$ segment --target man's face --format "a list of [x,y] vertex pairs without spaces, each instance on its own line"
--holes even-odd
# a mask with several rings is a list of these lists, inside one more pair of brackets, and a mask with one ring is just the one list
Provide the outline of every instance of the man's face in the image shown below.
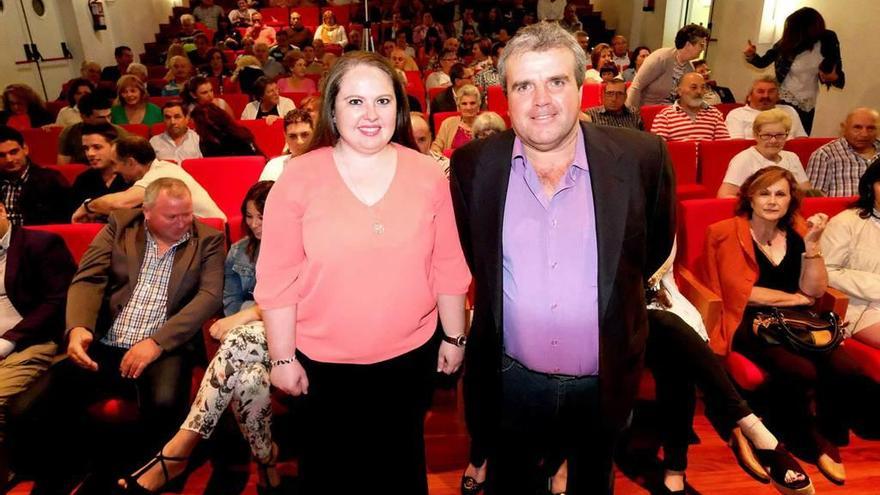
[[709,80],[709,77],[711,72],[707,64],[703,63],[704,64],[700,64],[695,68],[695,72],[701,75],[704,79],[705,80]]
[[455,38],[448,38],[444,43],[444,49],[453,51],[457,51],[458,50],[460,46],[460,42]]
[[247,1],[245,0],[238,0],[237,3],[238,9],[242,11],[245,11],[248,7]]
[[119,157],[114,146],[112,149],[112,157],[115,172],[121,176],[128,183],[133,183],[142,178],[145,174],[144,166],[142,167],[131,157],[123,159]]
[[576,37],[577,42],[581,47],[584,51],[585,53],[589,54],[589,37],[585,35],[579,33]]
[[431,133],[427,123],[422,118],[412,118],[411,122],[413,134],[419,149],[421,153],[428,154],[432,143]]
[[9,140],[0,142],[0,173],[7,174],[21,174],[26,167],[28,154],[29,151],[27,145],[20,145],[15,141]]
[[866,110],[855,110],[847,119],[843,125],[843,133],[844,137],[853,148],[860,152],[873,147],[878,135],[878,117],[876,113]]
[[111,111],[110,107],[105,109],[94,109],[92,113],[88,115],[83,115],[83,122],[89,124],[101,124],[110,122],[111,115]]
[[296,156],[300,155],[306,151],[308,145],[312,135],[312,127],[307,123],[299,122],[288,125],[285,130],[286,136],[286,143],[292,155]]
[[431,14],[429,13],[425,13],[422,17],[422,24],[427,27],[429,27],[433,26],[433,18]]
[[775,83],[761,81],[754,84],[748,99],[750,107],[757,110],[764,111],[774,108],[778,101],[778,89]]
[[315,52],[313,47],[311,46],[305,46],[302,51],[306,61],[311,62],[315,57]]
[[99,134],[88,134],[82,136],[82,144],[89,166],[96,169],[103,170],[113,165],[113,156],[111,144],[105,137]]
[[204,54],[210,49],[211,45],[206,37],[198,36],[195,40],[195,45],[198,52]]
[[606,110],[612,112],[619,112],[623,107],[626,100],[626,87],[624,82],[615,82],[613,83],[608,83],[603,90],[603,104]]
[[467,43],[472,43],[475,39],[476,36],[474,30],[471,28],[467,28],[463,31],[462,35],[462,39]]
[[580,108],[581,89],[577,84],[574,71],[575,63],[574,55],[563,47],[538,52],[526,52],[508,60],[507,79],[507,88],[510,120],[517,135],[528,147],[541,151],[548,151],[559,147],[577,133],[577,125]]
[[192,197],[188,193],[182,198],[176,198],[169,195],[167,190],[163,190],[158,195],[154,204],[144,207],[144,216],[148,224],[150,233],[163,242],[172,243],[179,241],[192,228],[193,216]]
[[682,77],[678,87],[678,93],[680,101],[680,105],[694,109],[702,106],[703,98],[705,91],[705,82],[702,76],[697,73],[688,73]]
[[181,26],[182,30],[185,34],[189,35],[193,33],[195,28],[194,23],[192,20],[182,20],[181,22]]
[[612,41],[612,46],[613,52],[615,56],[621,57],[625,56],[628,52],[628,43],[626,39],[622,36],[615,36]]
[[188,117],[184,114],[183,109],[179,106],[175,106],[163,109],[163,118],[166,128],[166,133],[171,137],[175,139],[181,137],[187,132],[187,128],[189,121]]
[[449,74],[452,66],[458,61],[458,57],[453,53],[444,53],[440,60],[441,69],[444,73]]
[[456,89],[458,89],[465,85],[473,84],[472,77],[473,79],[473,69],[469,68],[466,68],[463,73],[461,78],[457,79],[456,80],[454,85]]
[[393,50],[396,48],[395,43],[392,41],[388,40],[383,43],[382,48],[382,55],[388,58],[390,58]]
[[116,57],[117,64],[122,67],[126,67],[131,64],[134,60],[133,54],[131,50],[123,50],[119,57]]
[[402,70],[404,69],[406,62],[406,56],[404,52],[400,50],[393,50],[391,53],[391,61],[395,68]]
[[262,15],[258,13],[252,15],[251,18],[252,23],[253,27],[259,28],[262,27]]
[[298,29],[302,26],[302,18],[300,14],[295,12],[291,14],[290,19],[291,26]]
[[269,52],[268,46],[263,43],[259,43],[254,46],[254,54],[261,62],[265,62],[268,60]]

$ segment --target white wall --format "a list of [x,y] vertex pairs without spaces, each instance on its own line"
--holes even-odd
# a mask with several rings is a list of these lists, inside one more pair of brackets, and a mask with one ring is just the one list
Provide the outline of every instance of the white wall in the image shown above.
[[663,37],[663,29],[666,10],[667,0],[655,0],[655,10],[651,12],[642,12],[643,0],[591,0],[594,10],[600,12],[609,29],[614,29],[617,33],[627,37],[631,48],[641,45],[656,47],[660,47]]

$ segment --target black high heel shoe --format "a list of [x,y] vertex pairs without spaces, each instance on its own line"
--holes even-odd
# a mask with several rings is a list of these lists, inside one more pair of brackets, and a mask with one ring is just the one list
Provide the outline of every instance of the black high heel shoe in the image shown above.
[[188,462],[189,457],[179,457],[165,456],[161,450],[160,452],[141,468],[124,478],[125,483],[125,487],[120,487],[122,493],[140,495],[155,495],[160,494],[161,490],[152,491],[145,488],[136,481],[149,471],[152,467],[158,463],[160,465],[164,479],[162,486],[163,487],[169,483],[173,477],[169,475],[169,471],[166,462]]

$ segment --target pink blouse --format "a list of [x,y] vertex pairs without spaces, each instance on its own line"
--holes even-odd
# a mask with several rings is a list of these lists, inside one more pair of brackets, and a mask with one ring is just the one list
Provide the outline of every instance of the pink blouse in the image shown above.
[[370,208],[357,199],[339,175],[329,146],[291,159],[269,195],[265,209],[261,250],[258,260],[255,299],[263,310],[297,305],[296,346],[310,358],[321,362],[369,364],[391,359],[423,345],[434,333],[437,322],[437,296],[466,294],[470,280],[457,233],[448,182],[430,157],[396,144],[397,168],[386,195]]
[[279,92],[284,93],[294,92],[311,93],[316,92],[316,86],[314,81],[308,78],[304,78],[295,85],[291,83],[289,77],[278,79],[278,88]]

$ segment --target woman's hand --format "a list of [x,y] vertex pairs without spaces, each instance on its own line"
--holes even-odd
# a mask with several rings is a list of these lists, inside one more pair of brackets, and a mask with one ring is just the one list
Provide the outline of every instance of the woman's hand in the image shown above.
[[239,325],[234,317],[236,315],[231,315],[228,317],[220,318],[213,323],[209,329],[210,335],[218,341],[222,341],[231,329]]
[[450,375],[456,372],[461,366],[464,355],[464,348],[444,341],[441,342],[438,354],[438,358],[437,371]]
[[800,292],[794,294],[793,306],[811,306],[815,303],[815,299]]
[[755,56],[757,52],[756,45],[752,44],[751,40],[747,40],[747,44],[743,52],[746,58],[751,58]]
[[305,370],[297,360],[286,364],[272,367],[270,374],[270,378],[271,384],[280,390],[292,396],[307,395],[309,382]]
[[819,71],[818,76],[821,82],[825,84],[831,84],[835,82],[839,79],[839,75],[837,71],[836,66],[832,68],[831,72],[825,72]]
[[[807,219],[807,224],[809,228],[808,232],[804,237],[805,244],[814,244],[818,243],[827,225],[828,219],[828,215],[823,213],[818,213],[811,216]],[[813,254],[808,252],[808,255]]]

